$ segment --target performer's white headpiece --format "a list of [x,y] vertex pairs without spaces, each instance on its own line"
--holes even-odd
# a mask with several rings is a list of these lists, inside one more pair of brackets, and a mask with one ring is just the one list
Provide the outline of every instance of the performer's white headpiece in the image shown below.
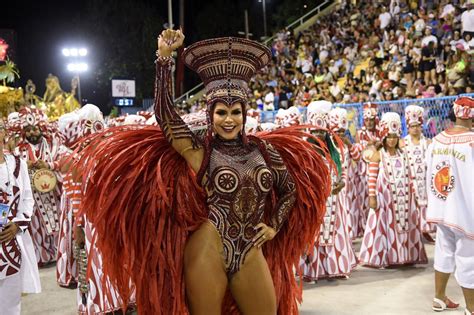
[[380,123],[381,130],[380,135],[382,139],[386,138],[389,134],[395,134],[399,136],[401,136],[401,120],[399,114],[398,114],[394,112],[388,112],[383,114]]
[[474,98],[465,96],[463,96],[458,98],[454,101],[453,106],[454,112],[456,117],[462,119],[473,119],[474,117]]
[[332,102],[321,100],[323,101],[314,101],[309,104],[307,108],[307,123],[319,128],[323,128],[327,129],[328,127],[329,113],[332,108]]
[[341,108],[333,108],[329,113],[329,125],[330,129],[335,131],[348,128],[347,112],[345,109]]
[[408,126],[410,126],[414,124],[423,124],[423,116],[424,110],[422,107],[415,105],[410,105],[406,107],[405,112],[405,119]]

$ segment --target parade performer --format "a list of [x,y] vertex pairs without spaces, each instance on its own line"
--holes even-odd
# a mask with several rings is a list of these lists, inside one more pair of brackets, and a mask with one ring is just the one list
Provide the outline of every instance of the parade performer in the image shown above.
[[424,111],[422,107],[414,105],[408,105],[405,110],[405,118],[408,129],[408,134],[403,140],[403,148],[406,152],[409,160],[410,170],[413,177],[413,182],[417,204],[419,210],[421,230],[424,236],[428,241],[433,242],[433,239],[429,233],[435,232],[435,225],[431,224],[426,221],[427,192],[426,185],[426,163],[425,154],[428,146],[431,142],[430,140],[425,138],[422,133],[423,123],[423,115]]
[[[63,188],[63,199],[61,203],[65,205],[61,217],[61,231],[59,239],[57,269],[58,283],[68,276],[74,275],[77,282],[77,300],[78,314],[91,315],[112,313],[121,309],[126,309],[114,286],[104,272],[102,266],[102,257],[96,245],[97,236],[93,226],[85,215],[79,215],[79,210],[81,203],[81,188],[80,177],[75,168],[71,167],[71,163],[77,156],[70,150],[67,157],[63,157],[64,163],[61,170],[65,173]],[[80,152],[79,143],[85,146],[88,142],[78,142],[88,136],[105,130],[103,115],[98,107],[92,104],[87,104],[72,114],[66,115],[59,119],[60,128],[64,136],[66,145]],[[129,303],[134,303],[133,292]],[[72,264],[75,269],[67,268]],[[62,267],[58,268],[61,262]]]
[[[329,114],[329,127],[333,132],[337,134],[344,143],[341,153],[343,164],[342,173],[343,187],[340,194],[346,199],[344,208],[347,212],[347,228],[352,239],[362,235],[363,231],[359,232],[358,226],[359,214],[359,210],[356,203],[357,198],[356,181],[355,182],[357,162],[360,158],[360,153],[356,146],[354,146],[346,135],[346,131],[348,127],[347,112],[344,108],[333,108]],[[355,255],[352,263],[356,262]]]
[[359,212],[358,225],[357,229],[363,233],[366,225],[369,206],[368,201],[368,165],[371,156],[381,145],[378,128],[379,121],[377,104],[371,103],[365,103],[363,106],[363,125],[361,129],[356,132],[356,143],[355,145],[361,153],[361,157],[357,164],[357,174],[355,178],[355,182],[357,187],[357,194],[355,207]]
[[366,227],[361,246],[359,260],[362,265],[380,268],[390,266],[412,264],[427,264],[427,258],[424,246],[421,239],[421,233],[419,227],[419,216],[417,211],[407,155],[399,147],[399,143],[401,131],[401,121],[398,113],[388,112],[383,115],[380,123],[383,148],[372,155],[369,165],[369,204],[370,208]]
[[60,217],[56,269],[57,281],[60,286],[65,287],[76,286],[78,278],[77,264],[73,254],[74,244],[74,213],[79,207],[78,201],[75,197],[80,191],[80,184],[73,179],[72,172],[70,165],[67,161],[69,159],[79,140],[91,134],[104,130],[104,120],[103,115],[99,108],[92,104],[87,104],[78,110],[61,116],[58,121],[60,131],[64,139],[64,144],[66,149],[61,158],[62,161],[60,170],[63,177],[61,201],[60,206]]
[[[328,131],[329,113],[333,104],[326,101],[316,101],[309,104],[307,110],[307,123],[315,127],[312,133],[318,137],[326,146],[331,154],[331,161],[326,161],[327,166],[331,174],[331,185],[332,191],[326,202],[326,212],[320,229],[319,238],[311,249],[301,259],[300,266],[303,271],[303,279],[306,281],[316,281],[320,279],[331,278],[348,278],[355,265],[355,254],[353,250],[352,243],[347,224],[348,203],[347,195],[342,193],[344,186],[341,163],[342,158],[337,149],[340,145],[335,145]],[[315,147],[316,151],[324,157],[323,149],[316,144]],[[336,168],[330,166],[331,162],[335,164]]]
[[0,246],[0,314],[20,315],[21,307],[21,293],[41,293],[41,288],[34,247],[28,229],[33,211],[33,199],[27,165],[19,158],[9,154],[4,154],[4,143],[6,132],[4,122],[0,119]]
[[247,100],[247,84],[256,71],[268,63],[271,57],[270,51],[264,45],[240,38],[223,38],[206,40],[193,44],[184,51],[183,61],[200,75],[206,87],[208,129],[203,143],[196,138],[174,109],[170,91],[170,78],[173,65],[171,53],[182,45],[184,37],[181,31],[165,30],[158,40],[158,58],[156,62],[155,112],[160,128],[152,126],[119,127],[97,135],[83,153],[79,162],[86,178],[81,206],[97,231],[97,244],[103,255],[105,271],[117,285],[122,298],[127,299],[130,292],[130,277],[136,286],[138,314],[239,314],[297,314],[297,302],[301,300],[301,290],[294,277],[294,269],[307,245],[313,242],[321,223],[329,190],[329,174],[321,157],[313,152],[312,145],[302,138],[308,135],[298,127],[285,128],[248,137],[244,131]]
[[434,262],[435,276],[435,297],[433,301],[433,310],[438,311],[457,308],[459,304],[452,302],[446,295],[446,287],[450,274],[454,272],[455,277],[463,292],[466,303],[465,315],[474,314],[474,214],[472,170],[474,159],[474,133],[472,129],[472,122],[474,118],[474,99],[469,97],[459,97],[453,104],[455,119],[455,126],[440,133],[433,140],[426,153],[427,163],[428,208],[427,213],[427,220],[437,224],[436,241]]
[[[15,149],[15,155],[19,156],[27,161],[30,177],[34,175],[36,171],[45,169],[52,171],[58,180],[62,180],[58,173],[59,169],[59,161],[65,149],[61,144],[62,140],[57,134],[57,130],[52,126],[48,124],[47,118],[41,110],[25,107],[19,111],[19,120],[22,138]],[[35,248],[38,263],[40,266],[55,261],[56,257],[57,238],[59,230],[59,213],[61,190],[59,185],[57,185],[48,192],[42,192],[32,186],[33,195],[35,203],[33,216],[29,227]]]
[[[73,236],[74,228],[73,207],[79,205],[75,204],[72,197],[78,185],[72,179],[72,173],[68,172],[66,165],[62,165],[61,170],[63,177],[62,192],[60,206],[59,230],[56,263],[56,275],[57,283],[63,287],[76,286],[78,277],[76,261],[73,254]],[[80,130],[77,126],[80,119],[76,112],[71,112],[61,116],[58,121],[59,129],[65,140],[64,144],[68,149],[63,159],[71,154],[73,146],[80,138]]]

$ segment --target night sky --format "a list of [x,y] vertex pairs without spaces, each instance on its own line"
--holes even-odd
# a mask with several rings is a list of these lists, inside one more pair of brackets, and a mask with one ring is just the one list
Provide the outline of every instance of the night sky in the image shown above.
[[[16,52],[14,61],[18,66],[21,78],[14,85],[24,87],[28,79],[32,79],[36,86],[36,95],[43,96],[45,89],[45,79],[50,72],[60,78],[62,90],[69,91],[72,75],[66,68],[68,62],[61,52],[62,48],[73,45],[88,47],[89,53],[86,60],[89,64],[91,71],[81,74],[82,96],[92,102],[97,104],[101,98],[95,96],[109,93],[109,91],[97,91],[91,78],[93,70],[100,68],[100,64],[94,63],[94,47],[90,47],[80,26],[85,13],[86,1],[37,1],[33,2],[23,1],[2,1],[2,11],[0,21],[0,29],[13,29],[16,33]],[[214,3],[219,0],[185,0],[185,23],[186,45],[201,39],[193,20],[200,9],[207,4]],[[258,33],[257,26],[261,31],[261,4],[257,0],[220,0],[224,2],[232,2],[241,4],[245,1],[251,11],[251,31]],[[167,0],[135,0],[153,6],[156,10],[159,20],[167,21]],[[271,24],[271,12],[279,3],[286,0],[267,0],[267,17]],[[173,0],[174,18],[174,23],[178,25],[179,13],[178,8],[179,0]],[[234,17],[234,23],[239,23],[237,27],[243,30],[243,12],[238,16]],[[238,34],[220,34],[220,25],[215,25],[215,36],[235,36]],[[187,88],[194,86],[195,81],[186,82]],[[115,5],[120,6],[122,1],[116,0]],[[152,58],[149,63],[154,63]],[[213,12],[209,15],[218,14]]]

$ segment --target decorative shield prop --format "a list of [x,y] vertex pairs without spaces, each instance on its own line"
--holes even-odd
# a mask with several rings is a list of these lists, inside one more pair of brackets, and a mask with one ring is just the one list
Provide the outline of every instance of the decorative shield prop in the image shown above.
[[52,191],[56,186],[57,184],[57,180],[56,176],[53,171],[46,169],[40,169],[33,173],[32,179],[33,185],[36,190],[40,192],[45,193]]

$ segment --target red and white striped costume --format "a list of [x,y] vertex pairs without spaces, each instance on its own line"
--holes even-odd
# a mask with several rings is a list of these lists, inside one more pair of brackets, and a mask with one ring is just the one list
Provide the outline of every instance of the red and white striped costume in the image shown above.
[[[380,149],[380,162],[369,162],[369,196],[377,196],[377,209],[370,209],[359,256],[359,260],[362,265],[370,266],[379,268],[393,265],[416,264],[427,264],[427,256],[421,238],[421,232],[419,228],[419,217],[415,202],[407,154],[397,148],[396,154],[392,156],[384,149]],[[401,122],[397,113],[385,113],[380,124],[387,130],[383,138],[390,133],[400,135]]]
[[[357,144],[355,145],[361,156],[356,166],[357,172],[354,177],[356,188],[356,197],[354,206],[359,212],[357,228],[358,230],[358,236],[362,236],[364,232],[367,220],[368,211],[369,207],[368,202],[368,162],[367,158],[363,156],[363,152],[369,147],[369,142],[372,146],[376,142],[380,142],[380,138],[378,134],[378,129],[377,104],[365,103],[363,109],[363,113],[364,125],[361,129],[357,131]],[[375,129],[370,131],[367,127],[367,120],[374,119]]]
[[[59,285],[67,287],[74,283],[77,283],[78,277],[77,263],[73,254],[75,218],[74,213],[78,210],[80,203],[74,196],[80,194],[80,183],[74,182],[70,173],[66,173],[63,185],[63,191],[61,199],[60,231],[58,241],[57,261],[56,268],[57,281]],[[59,129],[65,139],[64,144],[69,148],[74,148],[78,141],[82,138],[96,132],[102,131],[104,127],[103,115],[98,107],[92,104],[87,104],[78,110],[61,116],[58,121]],[[63,156],[64,160],[72,154],[72,150],[67,150]]]
[[80,185],[72,180],[71,173],[67,173],[64,179],[63,186],[63,192],[61,198],[60,232],[59,230],[57,257],[56,270],[57,281],[60,286],[67,287],[74,283],[77,283],[78,273],[76,261],[73,256],[74,224],[74,219],[73,212],[78,210],[79,202],[72,196],[80,191]]
[[[342,277],[348,277],[357,264],[356,258],[349,233],[347,222],[349,202],[344,188],[337,195],[331,194],[326,201],[326,212],[321,227],[319,239],[308,252],[300,261],[300,268],[302,269],[304,280],[311,281],[327,278]],[[331,108],[331,103],[324,101],[317,101],[309,104],[307,114],[308,123],[318,128],[326,129],[328,126],[328,114]],[[346,179],[347,159],[343,161],[341,156],[341,164],[342,174],[338,175],[335,169],[331,169],[331,185],[334,187],[338,181]],[[329,163],[327,165],[329,169]]]
[[[314,281],[319,279],[341,277],[348,277],[357,264],[356,257],[352,246],[352,242],[347,225],[347,215],[348,199],[343,188],[337,195],[331,194],[326,201],[326,211],[320,233],[319,240],[307,254],[303,256],[300,262],[300,267],[303,272],[304,281]],[[332,186],[338,181],[337,175],[334,170],[331,172]]]

